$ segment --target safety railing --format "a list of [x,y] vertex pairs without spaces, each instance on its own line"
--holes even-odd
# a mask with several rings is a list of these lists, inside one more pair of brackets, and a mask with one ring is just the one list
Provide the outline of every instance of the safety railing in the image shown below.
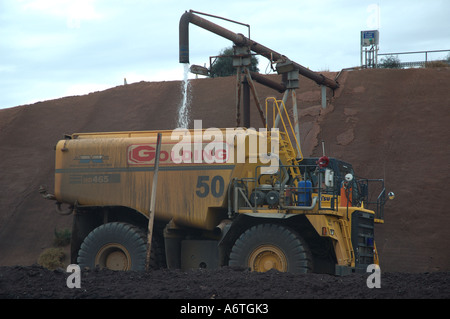
[[[334,177],[334,186],[329,187],[325,185],[324,178],[316,165],[301,165],[297,166],[301,173],[301,177],[293,178],[288,172],[294,165],[280,165],[278,170],[272,174],[261,173],[261,168],[266,166],[259,166],[255,168],[255,177],[248,178],[234,179],[229,190],[228,198],[229,208],[229,213],[236,212],[242,209],[249,209],[254,212],[274,209],[300,211],[307,212],[316,208],[319,210],[330,210],[337,211],[338,207],[338,198],[339,192],[337,186],[337,179]],[[312,181],[310,173],[304,173],[308,170],[310,172],[316,171],[317,176]]]
[[[358,179],[359,193],[358,197],[366,209],[369,209],[375,211],[375,218],[380,220],[384,220],[384,206],[386,202],[386,191],[383,179]],[[376,193],[378,195],[375,199]]]

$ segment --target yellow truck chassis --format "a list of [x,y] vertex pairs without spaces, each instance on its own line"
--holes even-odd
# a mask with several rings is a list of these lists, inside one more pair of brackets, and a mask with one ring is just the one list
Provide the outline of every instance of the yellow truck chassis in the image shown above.
[[[152,242],[152,267],[186,268],[215,268],[227,265],[248,268],[254,271],[266,271],[270,269],[293,272],[322,272],[342,275],[358,271],[365,271],[367,266],[379,262],[374,239],[374,223],[382,221],[382,209],[384,202],[384,186],[382,180],[374,180],[382,186],[376,202],[377,211],[368,209],[367,185],[373,181],[365,180],[361,185],[355,180],[344,182],[344,174],[353,173],[349,164],[330,158],[327,167],[319,167],[317,159],[292,159],[293,152],[286,151],[283,142],[287,138],[282,133],[279,138],[280,150],[278,166],[275,172],[262,172],[268,164],[252,158],[250,143],[245,145],[245,162],[237,162],[237,153],[230,157],[230,145],[224,142],[208,152],[208,143],[193,144],[190,153],[177,153],[189,161],[175,163],[173,131],[162,131],[162,139],[158,183],[156,195],[155,220]],[[74,215],[72,235],[71,261],[85,267],[105,267],[121,270],[143,270],[145,258],[146,232],[150,210],[150,198],[153,174],[157,131],[73,134],[58,142],[56,148],[55,197],[59,208],[63,202]],[[195,150],[202,152],[209,162],[195,160]],[[247,139],[259,133],[245,129]],[[353,197],[342,191],[341,183],[352,192]],[[185,132],[195,141],[196,132],[190,131]],[[348,167],[346,172],[339,171],[338,165]]]

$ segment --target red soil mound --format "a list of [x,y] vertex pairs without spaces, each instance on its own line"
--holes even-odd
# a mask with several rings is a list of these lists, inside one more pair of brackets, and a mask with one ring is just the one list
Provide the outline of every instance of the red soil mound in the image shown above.
[[[396,193],[396,200],[388,203],[385,210],[385,224],[376,226],[376,238],[383,271],[416,272],[450,270],[450,255],[446,246],[450,236],[446,227],[450,222],[446,200],[446,181],[450,175],[449,127],[450,117],[450,69],[375,70],[345,72],[338,78],[341,86],[330,100],[325,112],[320,108],[320,89],[315,83],[302,78],[297,95],[304,155],[322,155],[321,139],[325,141],[327,155],[341,158],[353,164],[358,176],[386,179],[386,187]],[[176,116],[181,97],[181,82],[140,82],[82,96],[70,97],[0,110],[0,170],[2,185],[0,195],[0,265],[32,265],[45,247],[51,246],[54,230],[71,226],[71,218],[54,214],[54,203],[43,199],[38,192],[39,185],[46,184],[53,190],[54,146],[64,133],[102,131],[174,129],[176,125]],[[235,78],[225,78],[192,80],[192,100],[191,119],[202,119],[204,127],[235,127]],[[270,96],[281,97],[278,93],[258,85],[258,94],[261,101]],[[252,126],[256,128],[261,126],[257,109],[252,107]]]

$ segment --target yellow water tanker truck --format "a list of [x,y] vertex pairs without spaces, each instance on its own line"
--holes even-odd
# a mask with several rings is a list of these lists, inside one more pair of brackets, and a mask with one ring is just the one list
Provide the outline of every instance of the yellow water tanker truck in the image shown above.
[[[261,272],[273,269],[284,272],[302,273],[313,272],[342,275],[365,270],[369,264],[379,264],[374,238],[374,223],[383,223],[382,213],[385,197],[383,180],[356,179],[351,164],[332,158],[300,158],[289,140],[289,134],[280,132],[276,134],[241,128],[240,129],[161,131],[117,132],[111,133],[83,133],[67,135],[56,144],[55,193],[46,197],[56,199],[58,211],[73,213],[71,249],[71,261],[83,267],[97,267],[118,270],[144,270],[146,263],[147,229],[150,213],[154,214],[151,248],[151,268],[163,267],[186,269],[199,268],[214,269],[222,266],[241,267]],[[154,175],[157,169],[158,175],[156,186],[154,211],[150,210]],[[158,153],[157,137],[159,132],[161,136]],[[370,195],[375,190],[377,194],[372,201]],[[377,185],[371,192],[368,185]],[[159,153],[158,167],[155,160]]]

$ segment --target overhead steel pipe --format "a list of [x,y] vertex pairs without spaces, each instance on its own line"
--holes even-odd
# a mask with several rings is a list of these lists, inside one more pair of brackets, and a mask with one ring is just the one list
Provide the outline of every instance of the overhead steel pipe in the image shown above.
[[260,73],[249,71],[250,75],[251,75],[252,79],[259,83],[271,88],[281,93],[285,92],[287,88],[286,87],[283,83],[279,83],[272,80],[260,74]]
[[[248,38],[241,34],[237,34],[220,26],[198,16],[194,14],[190,11],[186,11],[180,19],[179,28],[179,63],[189,63],[189,24],[191,23],[227,39],[231,41],[238,46],[246,46],[250,48],[250,50],[263,56],[275,63],[284,63],[290,60],[285,56]],[[328,78],[323,75],[310,70],[307,68],[293,61],[290,61],[295,69],[298,70],[299,74],[308,78],[320,85],[324,85],[332,89],[336,89],[340,86],[337,81]]]

